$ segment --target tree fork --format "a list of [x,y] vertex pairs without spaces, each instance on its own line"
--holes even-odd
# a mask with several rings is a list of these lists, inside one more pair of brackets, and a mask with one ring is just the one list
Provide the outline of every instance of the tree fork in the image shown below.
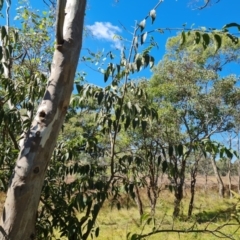
[[[64,21],[63,32],[63,41],[61,47],[56,47],[53,58],[50,77],[48,81],[48,85],[42,101],[38,108],[37,113],[33,121],[29,130],[25,133],[19,145],[21,149],[9,185],[6,199],[2,215],[0,230],[0,240],[4,239],[13,240],[26,240],[35,238],[35,233],[36,215],[45,176],[56,141],[64,120],[69,103],[73,87],[73,83],[82,44],[83,25],[85,12],[86,0],[67,0],[65,10],[64,19],[57,17],[57,26],[60,26]],[[62,6],[60,2],[65,0],[59,0],[59,6]]]

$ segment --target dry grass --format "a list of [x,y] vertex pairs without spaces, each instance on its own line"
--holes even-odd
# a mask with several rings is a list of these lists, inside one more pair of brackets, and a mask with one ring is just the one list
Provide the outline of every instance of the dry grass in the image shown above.
[[[171,229],[172,227],[175,229],[187,229],[193,225],[196,221],[196,228],[203,229],[212,219],[213,223],[209,225],[211,229],[226,222],[230,216],[230,212],[234,205],[234,201],[227,199],[219,199],[216,193],[210,193],[206,195],[200,191],[197,193],[196,198],[192,220],[187,220],[187,214],[189,199],[189,194],[186,195],[182,203],[181,214],[180,219],[173,221],[172,214],[174,197],[173,199],[173,194],[166,190],[161,193],[159,198],[156,210],[156,222],[159,229]],[[97,239],[104,240],[115,240],[126,239],[127,232],[136,233],[141,233],[142,229],[144,233],[150,232],[153,227],[152,224],[145,226],[144,231],[143,229],[143,225],[140,224],[140,218],[136,207],[124,208],[118,210],[115,208],[111,209],[107,206],[105,206],[104,210],[101,212],[97,223],[100,228],[100,237]],[[157,234],[146,239],[155,240],[161,239],[168,240],[174,240],[178,239],[189,240],[195,239],[208,240],[214,240],[219,238],[209,234],[192,233],[184,234],[165,232],[166,233]],[[229,234],[235,231],[236,227],[227,226],[224,231]],[[150,209],[145,200],[145,212],[150,212]],[[235,235],[236,239],[240,239],[240,231]]]
[[[226,221],[230,218],[230,214],[234,206],[235,200],[227,198],[223,199],[218,197],[216,180],[213,176],[208,179],[208,189],[206,193],[204,190],[204,179],[199,176],[197,183],[197,188],[193,214],[192,218],[187,220],[187,213],[190,196],[189,189],[186,187],[184,198],[181,207],[181,215],[180,219],[173,221],[172,217],[174,196],[170,191],[166,189],[161,192],[157,203],[156,212],[156,222],[159,229],[171,229],[172,227],[175,229],[186,229],[192,226],[196,221],[196,228],[203,229],[211,221],[210,227],[213,228],[227,222]],[[119,211],[116,207],[111,207],[110,202],[106,202],[97,220],[97,224],[100,228],[100,236],[96,239],[103,240],[119,240],[126,239],[127,232],[136,233],[141,233],[142,230],[144,233],[151,232],[153,225],[152,223],[148,225],[141,224],[138,210],[134,201],[133,201],[126,196],[121,199],[122,207]],[[209,234],[192,233],[184,234],[165,232],[166,233],[157,234],[145,239],[154,240],[162,239],[167,240],[175,240],[179,239],[186,240],[215,240],[219,238]],[[150,213],[150,208],[144,189],[140,192],[144,202],[144,209],[145,213]],[[234,232],[235,228],[231,226],[227,226],[224,231],[229,234]],[[2,208],[5,198],[5,194],[1,193],[0,198],[0,208]],[[235,240],[240,240],[240,230],[235,235]],[[237,178],[233,178],[233,185],[237,185]],[[224,178],[225,185],[228,179]],[[188,180],[186,186],[188,186]]]

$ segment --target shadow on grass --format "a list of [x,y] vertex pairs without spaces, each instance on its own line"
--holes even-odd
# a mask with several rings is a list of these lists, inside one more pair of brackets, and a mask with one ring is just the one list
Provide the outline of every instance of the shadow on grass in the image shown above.
[[196,219],[198,223],[215,222],[224,222],[228,221],[231,217],[231,214],[235,211],[235,207],[237,207],[233,204],[229,204],[231,203],[227,204],[230,205],[225,209],[217,209],[213,211],[203,211],[195,214],[194,216]]

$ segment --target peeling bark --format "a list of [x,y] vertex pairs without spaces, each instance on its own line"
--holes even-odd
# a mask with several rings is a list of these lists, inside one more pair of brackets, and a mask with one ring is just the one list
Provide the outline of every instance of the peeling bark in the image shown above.
[[51,156],[57,140],[57,137],[62,126],[69,102],[73,87],[73,83],[82,43],[83,24],[86,4],[86,0],[68,0],[65,10],[65,14],[63,34],[64,41],[62,45],[57,47],[54,53],[51,74],[45,94],[34,119],[28,132],[24,133],[24,137],[20,144],[20,153],[13,173],[9,184],[7,196],[2,215],[0,231],[0,239],[19,240],[35,239],[35,231],[36,215],[45,175]]

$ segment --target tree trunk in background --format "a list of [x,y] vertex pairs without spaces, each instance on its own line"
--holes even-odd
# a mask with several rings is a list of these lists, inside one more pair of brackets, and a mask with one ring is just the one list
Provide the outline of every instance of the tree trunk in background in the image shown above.
[[228,175],[228,184],[229,196],[232,197],[231,188],[231,159],[228,159],[228,172],[227,177]]
[[195,193],[196,180],[198,168],[198,163],[200,159],[197,159],[195,163],[193,168],[191,170],[191,183],[190,190],[191,194],[188,210],[188,217],[191,217],[192,215],[193,207],[194,203]]
[[[181,168],[177,177],[174,178],[174,185],[175,183],[174,190],[174,197],[175,195],[174,206],[173,217],[178,217],[180,213],[181,207],[181,201],[183,197],[183,189],[185,181],[185,173],[186,163],[186,159],[183,159],[181,164]],[[177,169],[177,165],[178,163],[175,159],[175,169]]]
[[173,217],[178,217],[180,213],[181,207],[181,201],[183,197],[183,184],[179,184],[179,185],[175,187],[175,195],[174,206]]
[[[231,187],[231,158],[229,158],[228,161],[228,174],[227,172],[228,180],[228,185],[229,197],[232,198]],[[232,149],[232,139],[233,139],[231,135],[230,134],[229,143],[229,149]]]
[[136,197],[136,201],[138,208],[140,216],[142,216],[144,212],[143,211],[143,205],[139,191],[139,190],[138,186],[135,186]]
[[65,115],[69,105],[69,102],[73,87],[73,83],[82,43],[83,24],[85,11],[86,0],[68,0],[65,9],[65,16],[63,32],[63,37],[64,41],[62,45],[58,45],[54,53],[51,74],[45,94],[29,130],[25,134],[23,139],[20,144],[21,150],[13,173],[10,181],[1,221],[0,234],[0,239],[17,240],[26,240],[35,238],[35,231],[36,215],[45,175],[51,156],[57,140],[58,135],[63,123]]
[[240,195],[240,160],[238,160],[238,192]]
[[219,190],[219,196],[223,198],[224,196],[225,190],[223,182],[217,167],[215,159],[215,156],[212,156],[211,159],[212,164],[215,176],[216,176],[218,184]]
[[204,191],[206,193],[207,193],[208,185],[208,176],[207,172],[204,174],[205,178]]

